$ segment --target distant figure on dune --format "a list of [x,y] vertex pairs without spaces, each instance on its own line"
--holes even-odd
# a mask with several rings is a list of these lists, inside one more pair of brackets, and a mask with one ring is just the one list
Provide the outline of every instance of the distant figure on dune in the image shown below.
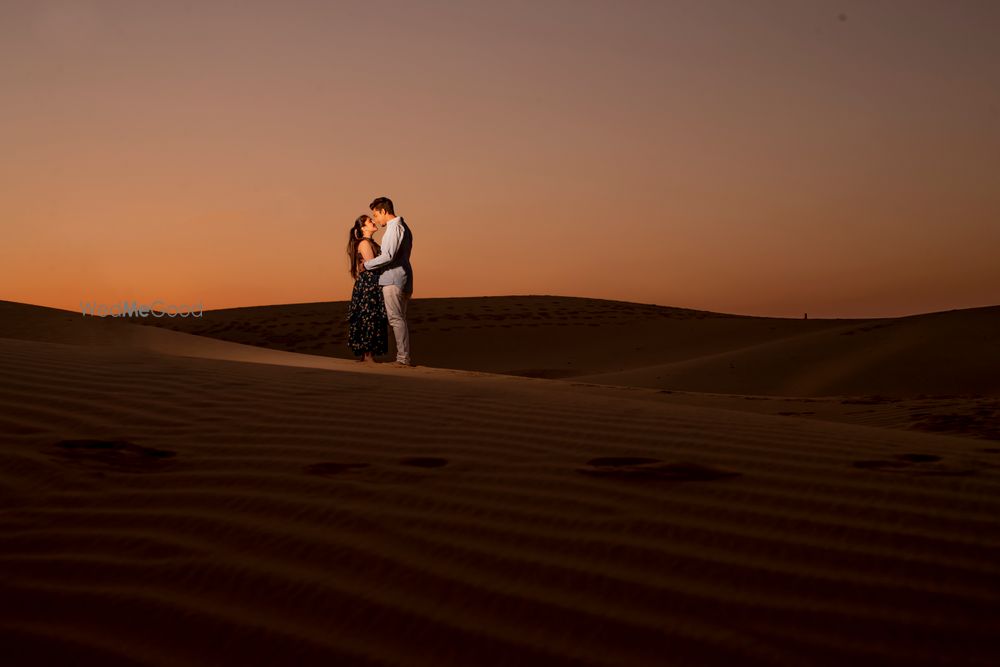
[[350,272],[355,281],[351,301],[348,310],[349,331],[348,345],[361,362],[374,362],[374,356],[384,354],[388,351],[388,339],[387,320],[382,290],[378,283],[380,271],[372,271],[364,269],[364,261],[377,257],[381,248],[372,237],[378,227],[368,214],[357,218],[350,232],[347,253],[351,263]]
[[366,270],[382,269],[377,282],[381,285],[388,322],[393,329],[397,350],[396,365],[406,367],[413,366],[410,354],[409,334],[406,318],[407,306],[413,291],[413,275],[410,263],[410,255],[412,247],[412,233],[403,218],[395,214],[392,201],[386,197],[378,197],[370,205],[373,220],[381,227],[385,227],[380,254],[372,259],[367,259],[363,265]]

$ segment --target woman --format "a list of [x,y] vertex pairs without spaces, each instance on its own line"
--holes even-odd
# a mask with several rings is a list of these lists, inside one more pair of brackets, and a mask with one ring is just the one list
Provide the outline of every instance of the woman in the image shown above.
[[347,250],[351,263],[350,272],[355,281],[351,302],[348,309],[349,332],[348,343],[354,354],[363,362],[374,362],[374,356],[386,354],[388,350],[388,332],[387,317],[381,288],[378,283],[378,271],[367,271],[362,263],[379,255],[380,247],[372,237],[378,227],[368,215],[360,215],[351,230]]

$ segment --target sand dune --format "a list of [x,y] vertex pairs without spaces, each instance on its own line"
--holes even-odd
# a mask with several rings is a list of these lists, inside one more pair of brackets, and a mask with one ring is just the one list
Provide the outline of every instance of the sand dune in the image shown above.
[[791,396],[818,396],[868,394],[907,398],[921,394],[970,394],[1000,395],[1000,306],[873,321],[829,329],[747,346],[717,354],[619,372],[586,375],[580,378],[594,382],[700,391]]
[[[414,347],[423,365],[550,378],[575,378],[589,382],[688,391],[781,396],[881,395],[908,399],[924,394],[979,394],[1000,396],[1000,306],[873,320],[759,318],[600,300],[560,297],[497,297],[457,299],[414,299],[412,306]],[[150,321],[155,325],[246,344],[344,358],[351,356],[346,345],[345,303],[319,303],[207,311],[202,319]]]
[[[1000,307],[969,309],[905,317],[868,320],[811,320],[751,317],[591,299],[560,297],[488,297],[416,300],[412,304],[414,341],[423,365],[673,391],[673,402],[842,422],[1000,439]],[[340,302],[216,310],[197,320],[154,320],[152,325],[255,346],[347,358],[345,317],[346,304]],[[804,409],[797,403],[805,398],[824,399],[822,409]]]
[[[414,299],[410,306],[411,335],[422,365],[530,376],[555,378],[624,370],[680,361],[865,321],[845,320],[801,320],[748,317],[631,303],[567,297],[526,296],[434,299]],[[145,322],[181,331],[264,347],[346,358],[352,357],[346,345],[346,302],[336,302],[212,310],[197,319],[161,319]]]
[[447,370],[367,368],[340,359],[252,347],[122,322],[42,321],[53,314],[5,304],[0,322],[0,503],[0,643],[7,656],[34,656],[14,664],[161,665],[277,664],[468,665],[692,665],[995,664],[1000,656],[994,637],[1000,618],[1000,448],[985,440],[722,408],[738,399]]

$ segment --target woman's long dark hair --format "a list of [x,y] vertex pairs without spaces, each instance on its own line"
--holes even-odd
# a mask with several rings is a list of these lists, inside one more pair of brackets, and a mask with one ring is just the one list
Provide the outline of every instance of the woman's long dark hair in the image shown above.
[[371,218],[367,215],[361,215],[356,220],[351,230],[347,247],[347,253],[350,260],[350,267],[349,271],[353,279],[357,279],[358,273],[358,268],[357,255],[359,243],[364,237],[363,228],[363,224]]

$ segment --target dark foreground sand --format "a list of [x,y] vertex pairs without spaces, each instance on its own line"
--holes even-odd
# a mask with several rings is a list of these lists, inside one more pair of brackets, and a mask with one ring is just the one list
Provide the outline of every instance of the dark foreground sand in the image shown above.
[[[839,376],[857,384],[893,357],[902,367],[913,353],[930,353],[928,377],[946,386],[931,396],[889,396],[881,385],[837,396],[822,389],[790,395],[658,387],[615,387],[592,384],[594,376],[621,372],[619,354],[601,356],[569,382],[461,370],[373,368],[326,356],[271,350],[119,321],[84,320],[70,313],[0,302],[0,642],[5,664],[294,665],[372,664],[439,665],[695,665],[996,664],[1000,658],[1000,443],[995,438],[997,357],[965,358],[990,352],[990,333],[974,345],[967,336],[940,350],[951,324],[926,315],[939,338],[926,348],[921,335],[899,335],[899,352]],[[732,356],[743,333],[757,360],[776,335],[829,342],[912,330],[912,322],[841,335],[837,328],[872,326],[865,323],[765,321],[697,314],[679,321],[692,349]],[[556,370],[554,350],[505,371]],[[595,341],[579,340],[566,355],[579,364]],[[998,310],[958,311],[988,327]],[[691,363],[677,349],[646,364]],[[595,312],[599,326],[571,322],[573,331],[608,331]],[[690,328],[700,322],[717,328],[715,340]],[[950,371],[934,366],[936,355],[952,355]],[[802,379],[779,365],[776,376]],[[476,345],[474,328],[461,337]]]

